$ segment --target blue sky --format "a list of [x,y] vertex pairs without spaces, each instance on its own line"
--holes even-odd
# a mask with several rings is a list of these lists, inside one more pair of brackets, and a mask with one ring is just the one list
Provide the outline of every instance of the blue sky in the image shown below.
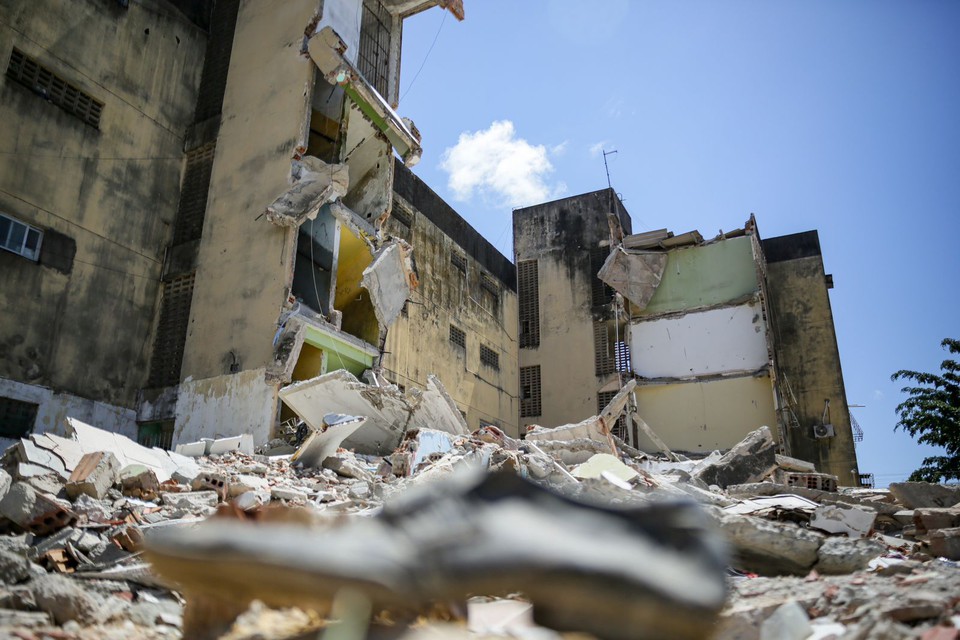
[[831,297],[848,398],[866,437],[857,447],[861,471],[875,473],[878,485],[904,479],[930,451],[894,429],[900,386],[889,375],[900,368],[935,371],[947,354],[938,346],[943,337],[960,338],[960,252],[956,246],[960,228],[960,1],[793,1],[465,0],[466,20],[461,23],[438,9],[405,21],[400,113],[413,119],[423,133],[425,152],[415,172],[511,259],[510,208],[606,187],[601,148],[619,152],[609,157],[612,182],[633,218],[635,232],[666,227],[678,233],[697,228],[705,236],[740,227],[754,212],[762,238],[818,229],[826,268],[837,283]]

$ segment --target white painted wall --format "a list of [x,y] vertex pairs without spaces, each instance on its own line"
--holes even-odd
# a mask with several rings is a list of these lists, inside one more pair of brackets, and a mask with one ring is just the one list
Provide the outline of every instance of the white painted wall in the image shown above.
[[65,435],[66,418],[71,417],[104,430],[121,434],[135,440],[137,436],[136,414],[134,410],[94,401],[67,393],[58,393],[46,387],[0,378],[0,396],[39,405],[37,417],[33,432],[38,433],[48,432]]
[[682,316],[632,322],[630,343],[632,366],[637,375],[649,378],[683,378],[740,371],[756,371],[768,363],[766,336],[767,328],[758,302],[690,313]]
[[247,434],[253,435],[255,445],[264,444],[269,440],[276,416],[277,402],[277,386],[265,383],[265,368],[260,368],[199,380],[188,379],[181,383],[176,408],[176,419],[173,444],[195,442],[202,437],[213,438]]

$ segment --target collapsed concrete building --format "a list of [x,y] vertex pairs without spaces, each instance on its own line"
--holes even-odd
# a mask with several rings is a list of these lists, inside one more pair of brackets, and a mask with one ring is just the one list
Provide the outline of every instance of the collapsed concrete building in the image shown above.
[[[438,416],[456,434],[493,426],[519,437],[527,425],[558,426],[598,415],[631,378],[637,380],[636,405],[613,429],[624,442],[646,450],[669,448],[699,455],[730,447],[758,426],[769,425],[784,453],[810,461],[845,484],[856,484],[858,471],[816,232],[760,241],[754,223],[707,242],[695,232],[674,236],[666,231],[631,235],[630,217],[612,189],[520,209],[514,217],[515,262],[504,257],[409,169],[422,154],[418,127],[397,113],[403,19],[434,7],[464,18],[460,0],[299,0],[276,6],[237,0],[68,5],[58,0],[40,3],[12,2],[0,9],[0,60],[8,60],[0,91],[2,170],[0,174],[0,302],[0,437],[14,439],[32,432],[63,432],[68,416],[160,447],[248,433],[259,446],[276,436],[281,424],[304,417],[294,394],[306,394],[325,406],[312,413],[347,412],[350,393],[362,399],[352,410],[369,418],[365,431],[345,443],[380,454],[395,447],[406,430]],[[603,281],[596,276],[612,257],[650,262],[642,269],[626,265]],[[148,52],[151,64],[120,54],[124,49]]]
[[[761,240],[753,216],[744,227],[706,240],[696,231],[675,235],[667,229],[632,235],[631,218],[612,188],[514,210],[514,230],[519,299],[521,423],[555,427],[598,412],[629,379],[636,379],[636,414],[621,418],[614,430],[622,439],[645,451],[657,451],[663,443],[671,450],[700,455],[734,446],[749,432],[762,426],[770,427],[785,454],[813,462],[821,472],[837,476],[842,484],[859,485],[859,473],[828,294],[833,278],[824,273],[816,231]],[[638,425],[651,427],[663,442],[655,442]]]

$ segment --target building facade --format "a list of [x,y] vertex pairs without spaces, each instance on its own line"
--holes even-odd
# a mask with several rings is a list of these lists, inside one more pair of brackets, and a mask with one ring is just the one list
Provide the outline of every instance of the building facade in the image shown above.
[[[823,267],[815,232],[761,241],[753,218],[742,228],[706,240],[696,231],[678,235],[662,230],[630,235],[630,218],[611,189],[516,210],[514,216],[519,312],[521,430],[532,423],[548,427],[580,421],[598,412],[628,378],[636,380],[636,414],[674,451],[699,455],[732,447],[751,431],[767,425],[785,454],[814,462],[821,472],[837,475],[842,484],[855,485],[859,482],[853,438]],[[644,450],[657,451],[657,446],[631,420],[621,420],[613,430],[623,439]]]

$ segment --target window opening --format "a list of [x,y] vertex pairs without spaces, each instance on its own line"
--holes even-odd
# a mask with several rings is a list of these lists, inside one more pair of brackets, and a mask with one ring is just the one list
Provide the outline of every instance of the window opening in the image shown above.
[[33,430],[39,406],[33,403],[25,402],[5,397],[0,397],[0,437],[7,438],[17,438],[24,437]]
[[499,355],[496,351],[485,345],[481,344],[480,347],[480,359],[481,363],[490,367],[496,370],[499,370]]
[[538,261],[534,260],[519,261],[517,267],[520,329],[519,344],[520,348],[529,347],[538,347],[540,343],[538,271]]
[[521,394],[520,405],[520,417],[533,417],[540,416],[542,411],[541,406],[541,374],[539,364],[534,366],[520,367],[519,373]]
[[36,94],[89,125],[98,129],[104,104],[81,90],[14,47],[6,73],[7,77],[30,89]]
[[454,344],[464,349],[466,345],[465,332],[451,323],[449,330],[449,340]]
[[42,231],[4,214],[0,214],[0,247],[34,261],[38,260],[40,247],[42,239]]

